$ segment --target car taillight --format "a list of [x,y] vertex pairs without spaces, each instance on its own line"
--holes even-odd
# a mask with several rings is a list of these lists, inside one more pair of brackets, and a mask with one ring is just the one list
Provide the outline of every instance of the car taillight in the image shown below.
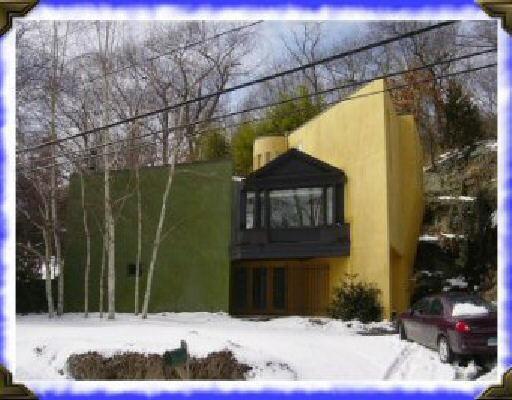
[[455,325],[455,330],[458,332],[462,333],[466,333],[471,331],[470,327],[466,322],[462,321],[458,321]]

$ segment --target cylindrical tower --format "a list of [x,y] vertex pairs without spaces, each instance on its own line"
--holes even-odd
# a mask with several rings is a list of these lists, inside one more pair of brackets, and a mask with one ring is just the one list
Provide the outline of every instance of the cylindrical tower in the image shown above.
[[279,136],[262,136],[255,139],[253,149],[253,170],[260,168],[279,155],[287,151],[288,149],[287,142],[287,138],[284,134]]

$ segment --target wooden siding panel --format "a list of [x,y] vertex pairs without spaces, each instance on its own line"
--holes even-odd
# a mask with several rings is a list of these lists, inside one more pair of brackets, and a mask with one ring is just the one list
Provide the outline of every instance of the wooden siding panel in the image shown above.
[[[329,273],[328,266],[322,265],[307,265],[303,266],[291,265],[286,265],[276,262],[276,264],[271,266],[265,266],[256,264],[242,267],[248,269],[247,278],[247,306],[245,310],[232,309],[235,313],[242,314],[307,315],[325,315],[329,298]],[[252,270],[255,268],[263,268],[267,268],[267,294],[266,292],[267,305],[265,310],[257,310],[254,308],[252,295],[253,275]],[[285,268],[285,310],[276,310],[273,306],[273,284],[274,268]]]

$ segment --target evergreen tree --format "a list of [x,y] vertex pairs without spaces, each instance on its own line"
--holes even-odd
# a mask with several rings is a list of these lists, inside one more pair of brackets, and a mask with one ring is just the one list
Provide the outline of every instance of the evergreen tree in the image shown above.
[[224,135],[220,131],[215,130],[206,134],[201,137],[200,146],[200,159],[205,161],[210,160],[214,160],[227,157],[230,152],[230,146]]
[[252,169],[252,164],[253,142],[257,136],[253,124],[248,123],[240,126],[232,140],[232,154],[235,172],[241,175],[247,175]]
[[476,198],[476,214],[466,217],[470,225],[466,246],[462,249],[464,253],[464,264],[460,274],[465,276],[470,289],[477,287],[480,289],[490,289],[485,286],[486,278],[497,271],[497,227],[492,224],[492,214],[496,207],[496,201],[495,194],[484,190],[480,190]]
[[289,101],[272,108],[267,111],[263,120],[253,123],[248,123],[241,126],[234,135],[232,143],[232,150],[235,168],[236,173],[244,175],[248,174],[252,169],[252,163],[253,143],[255,138],[259,136],[283,135],[299,127],[311,119],[322,111],[323,101],[318,97],[316,102],[310,97],[308,89],[304,86],[300,86],[292,94],[282,93],[279,98],[280,101],[285,101],[295,97],[303,96],[303,98],[293,101]]
[[445,134],[445,145],[449,148],[454,148],[469,145],[473,145],[477,140],[481,139],[484,135],[481,117],[478,108],[473,102],[468,94],[464,92],[461,85],[454,81],[450,81],[445,102],[446,127]]

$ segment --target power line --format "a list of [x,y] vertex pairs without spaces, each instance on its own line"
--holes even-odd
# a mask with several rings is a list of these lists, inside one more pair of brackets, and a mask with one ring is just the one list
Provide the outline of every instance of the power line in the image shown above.
[[[164,53],[160,53],[154,56],[146,58],[142,62],[154,61],[159,58],[170,55],[174,53],[192,48],[201,44],[203,44],[228,34],[233,33],[255,26],[264,22],[263,20],[259,20],[254,22],[230,29],[211,36],[201,40],[176,47]],[[140,62],[136,63],[133,63],[109,72],[105,74],[107,76],[119,73],[134,67],[135,66],[140,64]],[[91,83],[99,79],[103,79],[103,76],[97,76],[87,79],[86,78],[86,83]]]
[[[463,60],[498,51],[495,48],[467,54],[432,63],[417,67],[377,76],[327,89],[314,93],[292,97],[275,102],[237,111],[230,113],[212,117],[206,120],[196,121],[191,123],[178,126],[169,127],[168,130],[173,131],[197,125],[214,122],[220,119],[227,118],[246,113],[280,105],[311,97],[320,96],[329,93],[358,86],[379,79],[385,79],[430,68]],[[152,136],[163,132],[163,129],[155,132],[150,132],[145,134],[106,143],[92,147],[90,147],[86,150],[91,150],[130,140]],[[42,159],[43,160],[55,159],[61,156],[50,156]],[[194,133],[197,134],[204,131]]]
[[142,114],[121,120],[99,127],[62,138],[49,141],[33,146],[15,151],[18,154],[23,153],[76,138],[98,132],[102,130],[111,128],[140,119],[176,109],[183,106],[202,101],[248,87],[265,82],[323,64],[361,52],[385,45],[396,41],[411,37],[437,29],[454,24],[457,21],[446,21],[440,23],[412,31],[379,41],[326,57],[316,61],[249,81],[221,90],[191,99]]
[[[492,63],[484,65],[450,73],[444,74],[434,78],[417,81],[413,84],[405,84],[391,87],[383,90],[366,93],[358,95],[350,96],[344,99],[332,103],[330,104],[340,103],[386,92],[403,89],[407,87],[410,87],[418,84],[431,82],[477,71],[489,68],[496,67],[498,63]],[[68,164],[68,161],[59,163],[46,165],[39,167],[35,167],[26,171],[28,172],[41,170],[56,166]],[[91,155],[83,154],[82,158],[94,158],[104,156],[105,154],[101,154]],[[154,143],[150,144],[146,143],[133,148],[133,149],[145,147],[150,145],[154,145]],[[118,151],[114,151],[106,154],[115,154]],[[239,124],[240,125],[246,124],[248,122],[246,121]],[[21,172],[23,172],[23,168]]]

